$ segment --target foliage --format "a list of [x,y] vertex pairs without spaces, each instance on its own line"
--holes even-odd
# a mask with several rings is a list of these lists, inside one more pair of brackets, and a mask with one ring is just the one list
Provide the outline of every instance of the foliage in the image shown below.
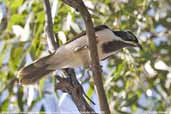
[[[106,61],[102,62],[104,75],[104,85],[106,89],[107,96],[112,113],[125,114],[130,114],[134,113],[139,114],[146,112],[156,111],[157,112],[169,111],[171,107],[170,97],[171,99],[171,61],[170,57],[171,53],[171,39],[169,38],[171,35],[170,27],[171,21],[171,2],[167,0],[101,0],[83,0],[91,13],[95,25],[105,24],[116,30],[130,30],[134,32],[140,40],[144,50],[139,50],[138,48],[130,49],[123,49]],[[41,80],[38,85],[23,87],[19,86],[15,81],[17,72],[21,67],[42,56],[48,53],[47,48],[46,39],[44,35],[44,15],[43,4],[41,0],[15,0],[11,1],[6,0],[0,3],[0,4],[4,4],[7,8],[3,19],[0,17],[1,21],[0,28],[1,28],[0,39],[0,87],[1,85],[0,94],[0,112],[12,111],[16,112],[23,111],[38,111],[42,112],[44,111],[48,112],[58,111],[58,112],[62,111],[61,107],[66,105],[67,100],[64,100],[64,94],[60,92],[55,92],[54,87],[55,83],[54,78],[46,78]],[[53,29],[56,34],[55,36],[60,39],[61,44],[73,38],[77,34],[85,29],[83,21],[78,12],[58,0],[51,0],[53,21],[54,25]],[[76,71],[79,79],[83,84],[87,92],[88,96],[94,98],[93,100],[97,101],[94,90],[93,83],[90,76],[91,73],[87,72],[81,68],[77,68]],[[7,27],[6,25],[4,20],[7,20]],[[98,110],[97,106],[93,107]],[[3,11],[1,7],[1,15]]]

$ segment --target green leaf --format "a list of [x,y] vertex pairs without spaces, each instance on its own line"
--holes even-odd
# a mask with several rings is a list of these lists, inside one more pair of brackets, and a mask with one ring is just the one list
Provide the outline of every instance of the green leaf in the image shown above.
[[24,107],[23,96],[23,89],[24,88],[20,87],[17,94],[17,99],[19,108],[22,113],[24,111]]
[[17,10],[17,8],[18,8],[22,5],[23,1],[24,0],[13,0],[13,3],[11,3],[11,11],[13,11],[13,12]]
[[7,30],[11,31],[13,25],[20,25],[24,26],[24,24],[26,16],[24,15],[19,14],[15,14],[13,15],[12,15],[9,21],[8,25]]
[[8,112],[9,103],[9,99],[7,99],[1,104],[0,109],[0,111],[3,112]]
[[120,78],[121,75],[122,77],[124,73],[126,68],[125,69],[126,65],[126,62],[123,61],[123,62],[118,65],[117,65],[116,69],[112,72],[113,78],[113,80],[116,80]]
[[10,47],[6,45],[8,44],[4,43],[4,45],[2,47],[2,51],[0,53],[0,66],[2,66],[2,64],[6,56],[7,52],[9,48]]
[[[91,85],[90,85],[88,90],[86,94],[91,100],[91,98],[94,92],[94,87],[93,89]],[[90,101],[88,99],[87,101],[90,103]]]
[[25,54],[24,50],[23,49],[23,44],[21,43],[17,44],[15,44],[17,45],[11,48],[11,52],[9,61],[9,65],[11,69],[13,72],[16,71],[16,70],[19,66],[21,62],[22,61]]

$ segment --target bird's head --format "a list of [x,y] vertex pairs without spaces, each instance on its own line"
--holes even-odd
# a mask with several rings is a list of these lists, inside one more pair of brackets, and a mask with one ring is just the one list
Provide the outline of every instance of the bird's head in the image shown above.
[[132,32],[128,31],[112,31],[113,33],[113,40],[105,43],[103,45],[103,51],[107,53],[111,53],[122,48],[127,47],[140,47],[138,48],[142,49],[142,47],[139,43],[138,39],[137,38]]
[[142,46],[140,45],[138,40],[136,36],[130,31],[113,31],[113,32],[117,37],[118,39],[115,40],[119,40],[117,41],[124,45],[125,44],[127,46],[140,47],[138,48],[142,49]]

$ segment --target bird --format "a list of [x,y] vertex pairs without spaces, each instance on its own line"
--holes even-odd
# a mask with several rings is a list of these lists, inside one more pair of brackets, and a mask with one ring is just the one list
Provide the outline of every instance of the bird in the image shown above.
[[[88,39],[85,31],[81,33],[72,40],[61,46],[53,53],[50,54],[44,57],[40,58],[36,60],[32,63],[31,64],[20,69],[17,75],[19,78],[20,83],[26,85],[33,84],[40,80],[41,78],[54,71],[57,69],[72,68],[74,68],[82,66],[86,67],[90,65],[91,64],[91,60],[88,42]],[[128,31],[115,31],[110,28],[106,25],[99,25],[95,27],[94,26],[96,40],[97,50],[99,56],[99,60],[103,60],[109,57],[119,50],[126,47],[138,47],[142,49],[142,47],[139,42],[137,38],[132,32]]]

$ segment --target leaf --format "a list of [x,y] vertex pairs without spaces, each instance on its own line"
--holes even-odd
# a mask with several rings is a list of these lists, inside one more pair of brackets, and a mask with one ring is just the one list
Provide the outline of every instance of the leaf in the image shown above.
[[[87,91],[86,95],[91,99],[92,96],[94,92],[94,87],[93,89],[91,85],[90,85]],[[90,103],[90,101],[88,99],[87,101]]]
[[17,100],[18,102],[17,101],[20,111],[23,112],[24,111],[24,107],[23,96],[23,88],[20,87],[18,90],[17,96]]
[[17,10],[18,7],[22,5],[23,1],[24,0],[13,0],[13,3],[11,3],[11,11],[13,11],[13,12]]
[[154,76],[158,73],[153,69],[151,65],[151,61],[147,61],[144,66],[145,69],[148,74],[153,77]]
[[9,100],[10,99],[6,99],[1,105],[0,108],[1,112],[8,112]]
[[2,44],[1,42],[2,50],[0,53],[0,68],[2,66],[4,59],[5,58],[9,47],[8,47],[6,43]]
[[154,67],[155,68],[159,70],[169,71],[169,66],[161,60],[159,60],[155,62]]
[[113,76],[113,80],[115,80],[120,79],[118,78],[124,74],[125,64],[126,66],[125,62],[123,62],[118,65],[117,66],[115,70],[114,70],[112,74]]
[[9,21],[8,25],[7,30],[11,31],[13,25],[15,24],[16,25],[21,25],[19,26],[23,25],[23,24],[25,21],[25,15],[17,14],[13,14],[15,15],[12,15]]
[[19,25],[13,25],[12,28],[13,33],[18,37],[20,36],[21,38],[23,31],[24,33],[24,28]]
[[24,58],[25,53],[23,48],[23,44],[21,43],[17,44],[15,45],[17,46],[12,47],[11,50],[9,62],[9,66],[13,72],[16,71],[16,70],[20,64],[22,60],[23,56]]
[[43,49],[43,46],[40,42],[41,38],[40,40],[40,36],[39,38],[34,38],[32,42],[31,46],[29,50],[31,53],[33,60],[37,59],[40,55]]

